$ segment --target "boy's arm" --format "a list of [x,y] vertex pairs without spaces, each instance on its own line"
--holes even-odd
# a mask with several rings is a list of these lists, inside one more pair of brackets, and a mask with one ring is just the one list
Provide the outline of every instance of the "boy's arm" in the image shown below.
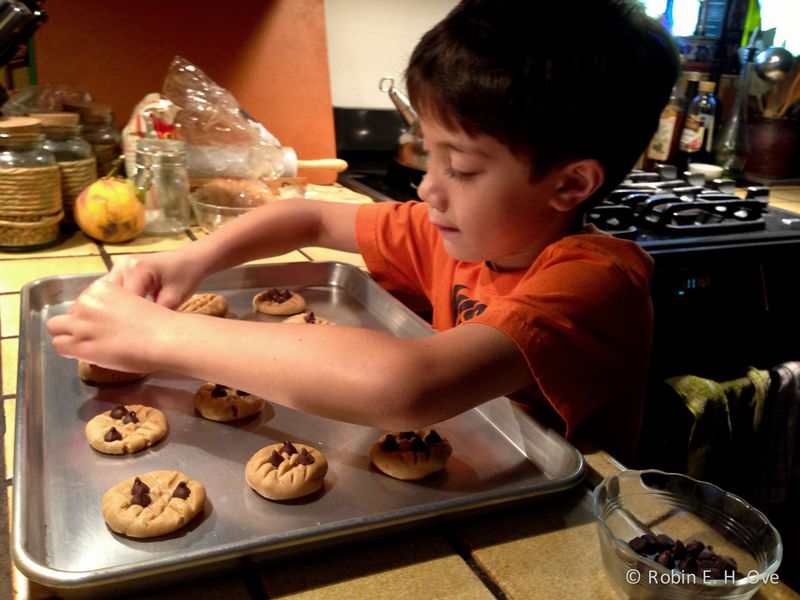
[[407,430],[444,420],[490,399],[528,386],[533,382],[525,359],[510,339],[488,325],[468,324],[422,339],[410,340],[371,330],[350,327],[260,323],[220,319],[171,311],[130,293],[102,279],[88,289],[67,316],[53,317],[47,324],[58,352],[116,369],[144,372],[164,369],[246,390],[282,405],[322,416],[393,430]]
[[355,221],[358,204],[328,202],[298,199],[274,202],[256,210],[249,212],[195,243],[186,247],[186,251],[205,265],[207,275],[254,259],[282,254],[307,246],[321,246],[346,251],[357,252],[355,233]]
[[355,222],[358,205],[297,199],[278,201],[245,214],[209,235],[176,251],[127,258],[116,262],[107,279],[140,296],[150,295],[159,304],[172,308],[178,306],[196,287],[208,275],[254,259],[278,255],[306,246],[321,246],[348,251],[357,251],[355,236]]

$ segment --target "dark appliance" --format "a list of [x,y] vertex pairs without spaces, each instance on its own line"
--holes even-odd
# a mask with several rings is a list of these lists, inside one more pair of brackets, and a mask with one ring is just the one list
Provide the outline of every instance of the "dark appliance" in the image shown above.
[[[797,317],[793,280],[800,266],[800,216],[769,205],[769,189],[761,187],[748,188],[745,200],[735,195],[733,181],[716,180],[707,185],[690,174],[678,174],[668,166],[655,173],[635,173],[586,216],[587,221],[612,234],[636,241],[654,257],[653,298],[655,320],[651,378],[656,382],[677,374],[693,374],[720,380],[737,376],[750,366],[767,369],[783,361],[800,359],[800,321]],[[411,173],[404,179],[393,158],[398,136],[407,126],[396,110],[335,109],[338,155],[350,162],[350,169],[340,176],[339,182],[378,201],[413,199],[422,173]]]

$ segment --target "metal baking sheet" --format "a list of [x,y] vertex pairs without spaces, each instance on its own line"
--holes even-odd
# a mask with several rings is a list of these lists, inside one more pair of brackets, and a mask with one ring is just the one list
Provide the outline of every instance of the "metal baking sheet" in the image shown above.
[[[12,548],[15,564],[29,579],[65,594],[128,589],[131,583],[176,581],[196,567],[224,569],[243,557],[255,558],[320,546],[356,533],[407,524],[564,489],[580,482],[586,468],[582,455],[558,435],[545,430],[502,397],[435,426],[452,443],[454,452],[445,471],[420,482],[404,482],[387,477],[370,466],[369,449],[384,431],[320,418],[269,403],[261,415],[241,422],[219,423],[204,420],[193,411],[193,395],[201,381],[161,371],[139,383],[104,388],[86,385],[79,380],[75,361],[55,354],[44,325],[51,316],[65,313],[74,299],[96,276],[51,277],[30,283],[22,292],[14,477]],[[343,263],[289,263],[239,267],[208,278],[200,291],[222,293],[230,304],[228,317],[261,322],[279,319],[253,312],[251,301],[256,292],[275,286],[299,290],[314,312],[341,325],[369,327],[409,338],[431,335],[428,325],[382,289],[365,272]],[[136,474],[157,469],[177,469],[205,484],[208,499],[205,513],[175,534],[140,541],[116,535],[104,524],[100,497],[113,485]],[[287,439],[313,445],[325,453],[330,465],[324,489],[311,497],[283,503],[265,500],[250,489],[244,479],[244,464],[260,447]],[[153,405],[165,412],[170,428],[167,437],[152,448],[132,455],[110,456],[93,451],[83,437],[87,420],[117,403]]]

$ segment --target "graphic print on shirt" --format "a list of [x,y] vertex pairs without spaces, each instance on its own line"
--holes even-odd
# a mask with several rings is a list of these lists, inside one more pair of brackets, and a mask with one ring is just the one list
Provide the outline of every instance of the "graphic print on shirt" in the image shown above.
[[468,287],[462,284],[456,284],[453,288],[451,296],[451,312],[454,325],[467,321],[480,314],[488,307],[484,304],[470,298],[468,295],[469,291]]

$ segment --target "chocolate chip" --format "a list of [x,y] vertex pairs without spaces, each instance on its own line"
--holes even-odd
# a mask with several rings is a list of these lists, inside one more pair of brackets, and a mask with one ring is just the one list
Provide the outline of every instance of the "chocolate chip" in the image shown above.
[[118,405],[110,411],[110,416],[115,419],[119,419],[123,417],[128,414],[126,407],[122,405]]
[[188,487],[186,482],[180,482],[173,492],[172,497],[186,500],[190,495],[192,491]]
[[437,432],[433,429],[431,429],[424,439],[426,444],[430,445],[441,442],[442,439]]
[[152,501],[150,497],[147,492],[143,492],[137,493],[132,495],[131,501],[131,505],[139,505],[143,507],[147,507]]
[[117,441],[122,440],[122,436],[113,426],[104,436],[104,441],[109,442]]
[[644,535],[631,539],[628,543],[629,547],[639,554],[645,554],[647,547],[647,540]]
[[309,311],[304,318],[305,323],[315,324],[316,322],[316,318],[313,312]]
[[131,411],[125,415],[122,419],[123,424],[134,423],[138,423],[139,421],[138,417],[136,415],[135,411]]
[[274,450],[270,456],[267,460],[273,467],[277,468],[284,460],[283,456],[279,454]]
[[380,446],[380,450],[385,453],[397,451],[399,449],[399,445],[395,439],[391,434],[387,434],[384,439]]
[[695,539],[687,541],[686,546],[686,550],[687,554],[697,557],[700,553],[706,546],[701,542]]
[[272,288],[266,292],[265,297],[266,300],[272,302],[281,304],[285,302],[291,298],[291,293],[286,289],[282,289]]
[[242,397],[250,395],[249,392],[244,391],[240,390],[237,389],[235,393],[236,393],[237,396]]
[[676,540],[672,553],[675,560],[682,560],[686,555],[686,548],[681,540]]
[[304,448],[300,452],[296,462],[297,465],[309,465],[314,463],[315,461],[312,455]]
[[149,486],[141,481],[137,476],[131,489],[131,494],[134,495],[138,494],[142,492],[146,493],[150,491]]
[[217,398],[222,397],[226,397],[228,393],[228,388],[217,383],[211,393],[211,396]]
[[655,543],[658,549],[663,550],[671,549],[675,546],[675,541],[667,535],[663,534],[659,534],[655,536]]
[[673,556],[669,550],[664,550],[656,556],[656,562],[668,568],[673,568],[674,564]]
[[418,452],[427,452],[428,448],[422,438],[415,436],[411,441],[409,447],[411,451]]
[[281,454],[285,453],[290,456],[299,452],[297,450],[290,441],[284,441],[282,448],[280,450]]
[[236,405],[232,405],[231,408],[231,412],[233,417],[236,418],[238,417],[238,408]]
[[697,563],[695,558],[691,556],[688,556],[679,562],[678,567],[682,572],[687,573],[696,573],[697,567]]
[[676,569],[705,579],[740,578],[744,576],[737,570],[735,561],[731,558],[718,555],[711,545],[705,546],[700,540],[690,540],[685,544],[680,540],[675,541],[663,534],[656,535],[646,534],[629,540],[628,545],[637,553],[670,569]]

